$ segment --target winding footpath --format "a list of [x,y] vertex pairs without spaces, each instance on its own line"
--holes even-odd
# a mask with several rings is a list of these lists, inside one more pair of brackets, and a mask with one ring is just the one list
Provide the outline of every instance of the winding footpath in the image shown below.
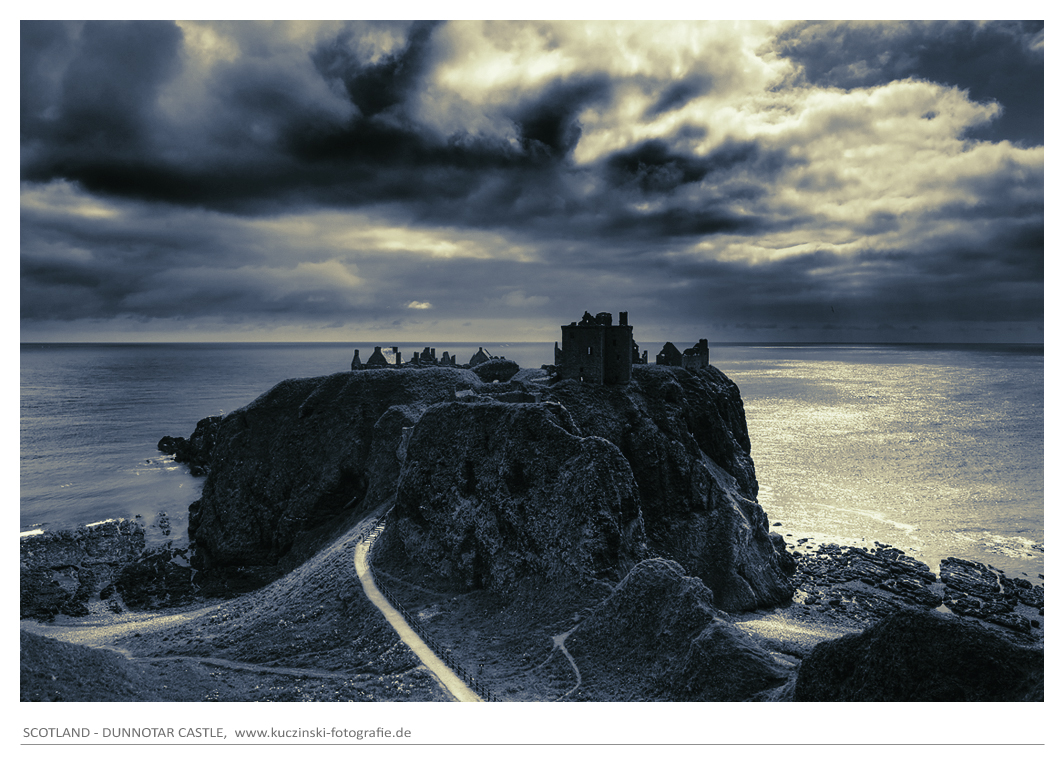
[[[345,676],[337,672],[302,668],[273,667],[209,657],[189,657],[167,656],[157,657],[135,656],[114,643],[120,637],[136,632],[148,632],[191,621],[220,608],[220,604],[170,615],[149,614],[112,618],[96,623],[81,623],[77,625],[49,625],[29,620],[21,620],[20,629],[56,638],[71,643],[115,651],[132,660],[147,662],[175,662],[186,661],[239,670],[299,677],[334,678]],[[425,642],[410,626],[401,614],[389,603],[375,583],[368,558],[373,543],[379,535],[381,527],[379,515],[368,520],[369,526],[374,526],[355,547],[354,567],[367,598],[379,609],[402,640],[455,700],[465,702],[482,702],[482,698],[467,685]]]
[[401,639],[433,674],[441,684],[457,701],[468,702],[479,702],[483,700],[444,663],[409,625],[400,613],[385,598],[375,584],[368,560],[368,555],[373,542],[380,533],[373,531],[356,546],[354,561],[356,572],[367,597],[384,615],[389,623],[396,631]]

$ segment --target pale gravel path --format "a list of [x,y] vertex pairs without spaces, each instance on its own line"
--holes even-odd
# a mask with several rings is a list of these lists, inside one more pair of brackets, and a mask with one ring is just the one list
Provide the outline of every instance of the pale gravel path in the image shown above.
[[[110,612],[79,619],[69,624],[47,625],[31,620],[20,620],[21,629],[76,644],[106,648],[130,656],[127,650],[114,646],[119,638],[138,632],[144,633],[161,630],[180,623],[191,621],[220,608],[220,604],[163,616],[157,613],[116,615]],[[482,702],[481,698],[460,679],[429,647],[407,623],[400,613],[386,600],[377,587],[368,564],[368,552],[378,533],[373,532],[356,546],[354,561],[356,573],[368,598],[383,614],[402,640],[456,700],[466,702]],[[272,668],[207,657],[133,657],[141,661],[170,661],[187,660],[236,669],[284,674],[321,677],[344,677],[340,673],[294,668]],[[364,520],[361,526],[372,525],[381,518],[377,515]]]
[[407,623],[400,613],[385,599],[375,584],[368,562],[367,556],[375,535],[371,534],[356,547],[354,560],[356,572],[368,598],[384,615],[389,623],[396,631],[402,640],[434,675],[441,684],[456,700],[464,702],[479,702],[483,700],[463,682],[428,646]]
[[177,624],[191,621],[219,609],[222,604],[218,604],[174,614],[123,614],[117,615],[108,613],[76,619],[65,617],[56,617],[64,622],[60,624],[45,624],[29,619],[20,620],[20,629],[71,643],[93,647],[106,647],[125,653],[122,649],[115,648],[114,644],[121,638],[138,632],[145,633],[161,630]]
[[821,642],[838,638],[844,635],[861,631],[862,627],[806,620],[801,620],[791,615],[786,609],[767,612],[752,612],[735,616],[734,625],[748,634],[795,645],[802,649],[811,649]]

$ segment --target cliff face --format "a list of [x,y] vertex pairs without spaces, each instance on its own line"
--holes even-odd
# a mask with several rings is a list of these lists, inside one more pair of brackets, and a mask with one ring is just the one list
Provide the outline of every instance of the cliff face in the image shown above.
[[597,386],[571,381],[548,384],[545,373],[522,371],[507,383],[484,383],[473,372],[448,368],[349,372],[322,378],[285,381],[251,404],[211,424],[207,477],[202,498],[191,508],[190,531],[195,550],[192,564],[202,569],[283,565],[312,550],[315,530],[395,502],[389,526],[377,545],[380,564],[400,564],[412,559],[458,587],[505,589],[521,578],[620,580],[635,563],[651,555],[673,559],[712,590],[720,609],[744,610],[789,599],[791,590],[769,536],[767,516],[756,502],[757,486],[739,390],[719,371],[636,366],[629,385]]
[[208,474],[201,499],[190,507],[189,533],[194,545],[193,565],[202,569],[249,566],[271,567],[288,554],[305,534],[347,514],[359,514],[393,494],[399,467],[396,451],[404,426],[410,426],[430,405],[454,398],[455,389],[481,385],[480,379],[467,370],[439,368],[405,372],[378,370],[340,373],[326,377],[289,380],[281,383],[250,404],[214,422]]
[[615,446],[600,438],[580,436],[567,410],[556,403],[536,404],[505,403],[487,399],[467,403],[457,402],[430,407],[420,419],[408,443],[389,525],[375,554],[382,564],[412,557],[439,575],[471,588],[506,589],[527,575],[559,580],[589,575],[618,581],[643,553],[643,529],[636,486],[629,464]]
[[615,444],[630,464],[637,484],[645,528],[651,552],[678,561],[688,574],[701,578],[714,593],[718,607],[734,612],[789,599],[792,592],[771,541],[767,516],[756,501],[758,489],[743,406],[737,386],[713,366],[696,372],[665,366],[637,365],[632,368],[632,383],[619,386],[595,386],[567,380],[552,386],[543,397],[560,403],[569,410],[583,435],[601,437]]

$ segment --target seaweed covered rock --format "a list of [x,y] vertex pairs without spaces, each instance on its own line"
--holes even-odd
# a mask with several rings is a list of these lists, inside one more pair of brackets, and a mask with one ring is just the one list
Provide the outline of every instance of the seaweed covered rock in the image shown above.
[[388,527],[380,540],[374,561],[384,569],[412,557],[436,575],[467,588],[507,589],[526,576],[569,581],[583,577],[619,580],[643,552],[643,530],[631,467],[615,446],[599,438],[579,436],[567,411],[557,404],[513,404],[481,399],[437,405],[427,410],[418,421],[405,448],[405,458]]
[[658,558],[645,561],[636,566],[616,589],[568,637],[565,644],[580,668],[587,692],[599,700],[656,699],[660,700],[735,701],[769,698],[786,684],[792,671],[725,619],[714,605],[713,594],[699,578],[687,576],[676,562]]
[[819,644],[801,664],[794,689],[794,701],[1040,701],[1044,698],[1044,654],[1042,650],[1018,646],[977,623],[934,611],[907,610],[889,617],[862,632]]

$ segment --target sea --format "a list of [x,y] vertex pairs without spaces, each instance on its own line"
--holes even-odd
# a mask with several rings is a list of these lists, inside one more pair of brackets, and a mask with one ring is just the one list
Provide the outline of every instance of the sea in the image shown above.
[[[1041,585],[1044,573],[1044,378],[1042,345],[947,345],[711,344],[711,362],[737,383],[744,401],[762,504],[774,529],[797,548],[832,542],[870,547],[879,542],[899,548],[937,569],[940,560],[951,556],[982,562]],[[20,348],[20,533],[65,529],[115,518],[137,518],[145,527],[149,545],[187,544],[187,508],[200,494],[203,482],[156,448],[163,435],[189,437],[200,419],[237,410],[286,378],[319,376],[347,370],[356,347],[365,362],[374,346],[336,343],[23,343]],[[465,363],[479,348],[531,368],[553,361],[553,342],[437,345],[438,357],[446,350]],[[399,345],[404,359],[425,346]]]

